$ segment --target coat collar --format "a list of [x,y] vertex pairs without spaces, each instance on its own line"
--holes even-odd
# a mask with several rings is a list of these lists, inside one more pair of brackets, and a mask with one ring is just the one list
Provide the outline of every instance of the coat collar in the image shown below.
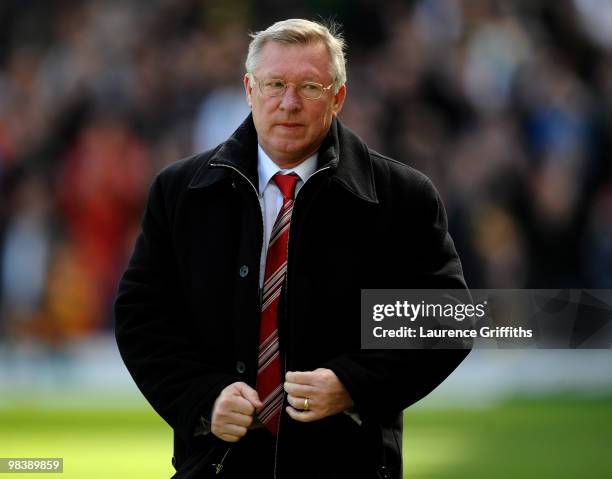
[[[319,150],[317,169],[328,167],[331,172],[331,178],[352,194],[370,203],[378,203],[374,182],[371,159],[367,146],[351,131],[338,120],[334,118],[329,132]],[[228,176],[228,168],[236,170],[250,180],[255,187],[258,183],[257,174],[257,136],[251,114],[249,115],[227,141],[223,143],[213,152],[208,161],[200,166],[189,184],[189,188],[203,188],[215,183]],[[227,168],[218,168],[223,165]]]

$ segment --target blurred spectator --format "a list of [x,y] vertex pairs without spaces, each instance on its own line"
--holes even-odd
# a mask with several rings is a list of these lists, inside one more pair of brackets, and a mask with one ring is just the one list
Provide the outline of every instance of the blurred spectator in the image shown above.
[[82,271],[87,277],[102,301],[93,311],[103,311],[108,313],[115,290],[116,279],[122,270],[124,255],[124,239],[141,213],[142,203],[150,177],[150,162],[145,145],[124,123],[120,117],[97,114],[89,125],[84,126],[74,146],[67,151],[57,180],[58,212],[61,216],[69,239]]
[[212,91],[203,101],[195,123],[194,144],[195,151],[205,151],[213,148],[229,137],[234,130],[240,125],[249,112],[248,106],[245,100],[244,90],[239,87],[233,88],[223,88]]
[[49,192],[42,177],[30,175],[19,180],[19,184],[15,185],[15,189],[11,203],[11,215],[7,220],[0,263],[0,288],[3,298],[1,314],[5,317],[6,322],[5,327],[12,333],[29,329],[29,323],[36,318],[43,303],[46,277],[50,254],[51,237],[48,198]]
[[608,285],[612,284],[612,182],[608,182],[601,190],[594,203],[588,219],[589,219],[588,227],[583,246],[583,253],[585,257],[588,279],[588,284],[592,287],[601,287],[598,285]]
[[210,88],[200,104],[194,124],[194,151],[203,151],[211,149],[228,138],[250,112],[245,97],[245,93],[242,80],[244,75],[243,54],[248,46],[248,38],[244,30],[240,31],[234,27],[214,36],[208,36],[208,41],[202,56],[207,65],[206,71]]

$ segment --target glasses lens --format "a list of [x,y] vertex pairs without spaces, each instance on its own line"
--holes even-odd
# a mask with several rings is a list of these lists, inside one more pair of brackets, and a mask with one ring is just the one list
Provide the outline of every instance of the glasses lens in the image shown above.
[[300,85],[299,89],[301,96],[307,99],[316,99],[320,98],[323,92],[323,88],[320,84],[309,82],[305,82]]
[[261,82],[262,91],[265,95],[272,96],[277,96],[282,95],[286,88],[286,84],[283,80],[275,79],[268,79]]

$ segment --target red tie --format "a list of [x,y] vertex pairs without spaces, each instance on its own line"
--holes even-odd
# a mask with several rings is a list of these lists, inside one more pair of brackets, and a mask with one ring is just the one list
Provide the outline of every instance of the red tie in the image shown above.
[[257,391],[264,405],[258,417],[271,433],[276,435],[283,401],[283,393],[278,334],[278,307],[287,269],[287,258],[290,222],[293,205],[293,197],[298,178],[295,174],[284,175],[277,173],[273,178],[283,196],[283,205],[276,219],[270,238],[268,246],[262,298],[260,332],[258,364]]

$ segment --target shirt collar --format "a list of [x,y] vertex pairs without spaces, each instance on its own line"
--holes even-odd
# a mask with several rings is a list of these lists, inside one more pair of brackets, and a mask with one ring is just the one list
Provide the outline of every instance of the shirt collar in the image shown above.
[[262,147],[258,144],[258,166],[259,192],[261,195],[271,179],[276,173],[281,172],[284,174],[293,173],[297,174],[301,181],[305,182],[308,178],[316,169],[317,164],[318,152],[316,152],[311,156],[293,168],[285,169],[280,168],[265,152]]

